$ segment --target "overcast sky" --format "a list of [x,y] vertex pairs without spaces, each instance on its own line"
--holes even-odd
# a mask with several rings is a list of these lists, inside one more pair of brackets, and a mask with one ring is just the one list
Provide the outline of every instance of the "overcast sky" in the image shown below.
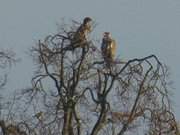
[[36,43],[38,39],[42,39],[49,34],[56,33],[57,29],[57,24],[61,24],[62,18],[69,22],[73,19],[81,22],[85,16],[90,16],[97,24],[97,26],[91,36],[100,40],[102,36],[102,32],[106,31],[110,31],[118,44],[118,53],[121,59],[138,58],[153,54],[157,55],[161,61],[169,66],[171,75],[170,78],[174,82],[173,86],[175,89],[173,90],[174,96],[173,94],[174,107],[177,118],[180,120],[180,106],[179,102],[180,88],[180,66],[179,62],[180,54],[180,0],[70,0],[0,0],[0,48],[11,48],[17,53],[17,57],[22,58],[21,62],[11,69],[10,74],[8,88],[12,90],[25,87],[30,85],[30,79],[35,69],[28,54],[28,50]]

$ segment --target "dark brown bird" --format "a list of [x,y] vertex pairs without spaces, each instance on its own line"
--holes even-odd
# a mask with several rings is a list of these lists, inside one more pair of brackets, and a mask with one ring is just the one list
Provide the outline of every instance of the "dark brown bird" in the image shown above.
[[88,35],[91,31],[91,25],[92,19],[89,17],[85,17],[82,24],[81,24],[75,33],[72,41],[73,47],[84,47],[82,46],[86,43]]

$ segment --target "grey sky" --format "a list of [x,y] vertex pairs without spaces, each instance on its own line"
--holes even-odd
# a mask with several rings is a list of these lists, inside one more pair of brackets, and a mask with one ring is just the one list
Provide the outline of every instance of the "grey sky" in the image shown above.
[[38,39],[42,39],[47,35],[56,32],[57,28],[56,24],[61,22],[63,16],[68,23],[72,19],[80,21],[86,16],[92,17],[98,25],[92,35],[94,37],[100,39],[103,31],[110,31],[118,43],[118,53],[121,59],[127,60],[128,58],[141,57],[153,54],[157,55],[163,63],[166,63],[170,68],[171,78],[174,82],[174,105],[176,115],[180,120],[180,106],[179,102],[180,88],[179,81],[180,83],[180,65],[178,61],[180,55],[179,51],[180,47],[180,0],[70,0],[0,0],[0,48],[11,48],[16,51],[18,57],[22,58],[22,62],[18,64],[11,71],[9,83],[9,88],[21,88],[30,85],[30,78],[35,69],[32,64],[32,62],[27,54],[28,50]]

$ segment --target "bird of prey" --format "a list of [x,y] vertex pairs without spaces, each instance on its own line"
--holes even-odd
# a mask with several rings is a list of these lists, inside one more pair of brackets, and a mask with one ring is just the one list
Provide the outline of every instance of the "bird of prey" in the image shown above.
[[92,23],[91,25],[92,19],[89,17],[85,17],[82,24],[81,24],[77,30],[74,34],[72,41],[73,48],[74,47],[83,47],[85,44],[87,40],[88,34],[91,32],[92,26],[91,27]]
[[106,63],[106,64],[110,65],[110,63],[112,63],[114,61],[116,49],[116,44],[115,40],[111,38],[111,36],[109,32],[104,32],[103,38],[102,40],[101,49],[103,57]]

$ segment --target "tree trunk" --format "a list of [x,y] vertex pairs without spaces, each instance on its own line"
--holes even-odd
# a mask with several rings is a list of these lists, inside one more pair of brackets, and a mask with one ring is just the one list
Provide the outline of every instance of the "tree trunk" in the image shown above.
[[104,103],[102,106],[102,107],[100,115],[92,131],[91,135],[97,135],[100,130],[105,126],[106,122],[106,107]]
[[67,108],[64,113],[64,123],[63,128],[62,135],[73,135],[72,119],[72,109],[71,108]]
[[106,123],[104,122],[106,122],[105,118],[106,118],[105,114],[103,112],[102,116],[100,116],[99,120],[97,122],[94,127],[92,132],[91,135],[97,135],[99,131],[103,128]]

